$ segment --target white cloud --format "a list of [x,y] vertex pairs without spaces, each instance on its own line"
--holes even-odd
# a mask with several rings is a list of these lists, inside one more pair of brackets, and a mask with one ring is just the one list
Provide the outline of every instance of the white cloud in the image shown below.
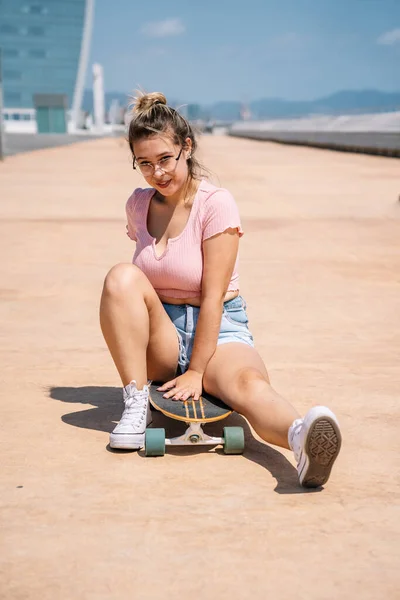
[[159,38],[171,36],[176,36],[181,34],[185,32],[185,26],[181,19],[177,18],[172,18],[161,21],[149,22],[144,24],[141,28],[141,33],[149,37]]
[[400,28],[398,28],[384,33],[377,39],[377,43],[383,45],[391,45],[400,44]]

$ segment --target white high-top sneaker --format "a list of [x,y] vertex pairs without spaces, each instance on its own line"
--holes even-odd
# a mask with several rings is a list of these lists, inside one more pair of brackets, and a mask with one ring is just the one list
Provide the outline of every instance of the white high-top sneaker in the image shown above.
[[310,409],[303,419],[298,419],[294,421],[288,432],[288,442],[295,455],[300,483],[302,486],[311,488],[318,487],[326,483],[329,478],[332,467],[339,453],[341,445],[341,435],[338,422],[332,411],[323,406],[317,406]]
[[152,420],[149,399],[149,387],[145,384],[142,390],[137,390],[136,381],[132,380],[123,390],[123,395],[125,406],[121,419],[118,424],[110,435],[110,447],[120,449],[138,449],[144,446],[145,429]]

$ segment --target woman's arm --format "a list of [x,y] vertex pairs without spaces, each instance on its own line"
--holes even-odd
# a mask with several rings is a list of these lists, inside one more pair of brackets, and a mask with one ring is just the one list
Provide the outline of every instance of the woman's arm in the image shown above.
[[164,397],[179,400],[185,400],[190,397],[198,400],[202,391],[202,381],[205,370],[216,349],[222,314],[224,297],[229,284],[237,256],[239,240],[239,234],[237,228],[229,228],[223,232],[206,239],[203,243],[203,269],[201,303],[198,321],[197,323],[192,357],[188,369],[185,373],[166,383],[158,389],[164,392]]
[[239,235],[236,228],[229,228],[223,232],[205,240],[203,244],[203,269],[201,303],[194,341],[193,351],[188,370],[194,371],[203,376],[208,363],[215,352],[220,328],[224,297],[227,291],[237,257],[239,242]]

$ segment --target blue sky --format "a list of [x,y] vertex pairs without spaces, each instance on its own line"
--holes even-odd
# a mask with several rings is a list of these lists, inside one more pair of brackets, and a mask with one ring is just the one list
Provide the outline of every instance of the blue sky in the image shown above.
[[[90,63],[99,62],[104,66],[105,87],[107,91],[129,92],[140,86],[147,91],[163,91],[169,100],[207,104],[222,100],[235,100],[246,102],[264,97],[277,97],[292,100],[314,99],[342,89],[376,89],[387,91],[400,91],[400,0],[154,0],[138,2],[133,0],[95,0],[95,14]],[[88,74],[87,87],[91,87],[91,79]]]

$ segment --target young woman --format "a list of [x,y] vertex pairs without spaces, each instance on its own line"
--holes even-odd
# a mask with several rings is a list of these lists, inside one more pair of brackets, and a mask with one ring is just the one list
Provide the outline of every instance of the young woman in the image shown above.
[[165,392],[164,396],[180,402],[190,397],[198,399],[203,389],[219,398],[246,418],[261,438],[269,443],[294,450],[300,482],[304,487],[318,487],[327,481],[341,445],[341,435],[336,417],[327,407],[313,407],[304,418],[271,387],[265,365],[255,349],[248,325],[245,302],[239,294],[238,259],[239,238],[243,235],[237,205],[227,189],[216,187],[202,177],[202,170],[196,158],[196,141],[190,124],[174,109],[168,106],[164,94],[152,92],[137,99],[129,129],[129,143],[135,169],[139,169],[150,188],[135,190],[127,202],[127,235],[137,243],[132,264],[117,264],[107,274],[101,299],[100,318],[103,334],[122,381],[125,407],[121,420],[110,435],[110,447],[124,449],[137,449],[143,446],[145,429],[150,420],[148,380],[166,381],[160,389]]

